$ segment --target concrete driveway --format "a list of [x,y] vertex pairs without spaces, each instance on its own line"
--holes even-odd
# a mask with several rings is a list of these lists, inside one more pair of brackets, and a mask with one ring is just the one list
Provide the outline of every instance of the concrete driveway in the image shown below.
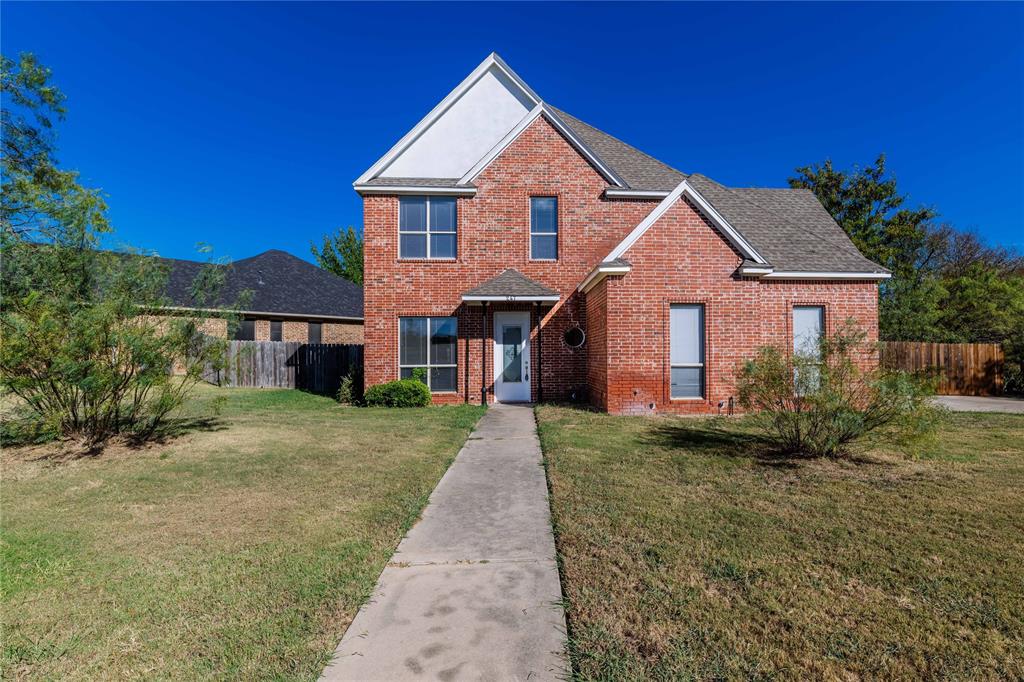
[[953,396],[938,396],[934,398],[935,402],[953,411],[962,412],[994,412],[1024,414],[1024,399],[1008,397]]

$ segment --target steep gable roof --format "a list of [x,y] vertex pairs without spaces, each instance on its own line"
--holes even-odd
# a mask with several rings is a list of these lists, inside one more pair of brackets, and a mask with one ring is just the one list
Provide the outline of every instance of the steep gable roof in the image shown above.
[[[363,291],[362,287],[288,253],[280,250],[270,250],[222,267],[226,268],[225,283],[217,301],[201,305],[206,308],[226,307],[233,304],[244,291],[252,291],[252,298],[244,307],[246,312],[331,318],[363,319]],[[191,296],[192,282],[207,264],[194,261],[160,258],[169,268],[167,295],[174,307],[189,308],[201,307]]]

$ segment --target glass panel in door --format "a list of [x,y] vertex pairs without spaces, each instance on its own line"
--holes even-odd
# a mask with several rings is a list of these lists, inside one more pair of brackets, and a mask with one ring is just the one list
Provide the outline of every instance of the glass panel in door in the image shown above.
[[522,358],[521,354],[522,334],[522,328],[518,325],[504,325],[502,329],[503,363],[502,381],[509,383],[517,383],[522,381]]

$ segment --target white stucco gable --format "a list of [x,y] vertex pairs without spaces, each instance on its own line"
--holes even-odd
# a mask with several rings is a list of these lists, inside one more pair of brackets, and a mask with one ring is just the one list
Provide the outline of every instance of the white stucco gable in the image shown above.
[[497,55],[492,53],[458,86],[391,149],[356,181],[357,185],[376,178],[460,178],[509,133],[541,100]]

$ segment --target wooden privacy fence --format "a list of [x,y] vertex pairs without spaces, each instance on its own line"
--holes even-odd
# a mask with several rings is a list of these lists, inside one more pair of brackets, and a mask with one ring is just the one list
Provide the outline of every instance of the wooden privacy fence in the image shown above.
[[336,395],[342,377],[362,368],[363,358],[363,345],[343,344],[309,344],[297,342],[259,341],[233,341],[229,343],[224,371],[209,369],[203,376],[208,382],[226,387],[294,388],[327,395]]
[[882,342],[881,347],[881,362],[884,366],[911,372],[933,372],[938,380],[937,392],[942,395],[1000,395],[1003,389],[1004,352],[1000,344],[971,343],[889,342]]

